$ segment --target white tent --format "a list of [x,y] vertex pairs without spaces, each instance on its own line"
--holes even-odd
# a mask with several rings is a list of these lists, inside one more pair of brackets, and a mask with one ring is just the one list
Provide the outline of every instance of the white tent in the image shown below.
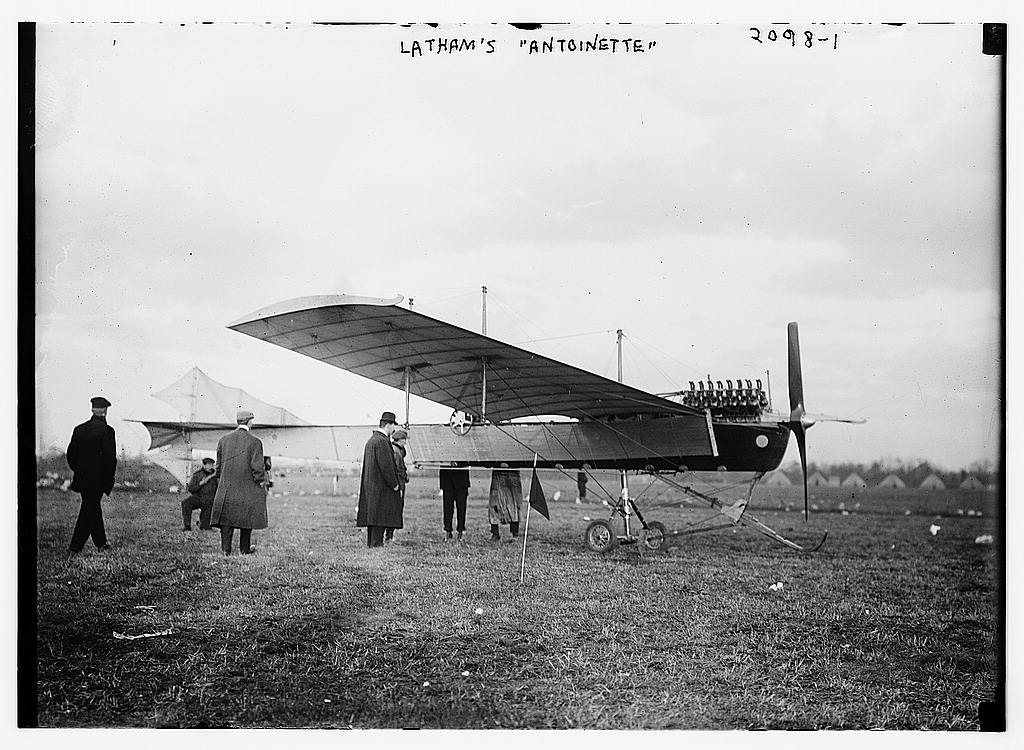
[[920,488],[932,490],[939,489],[944,489],[947,487],[944,483],[936,474],[932,473],[920,484]]
[[841,486],[841,482],[840,477],[836,476],[837,475],[833,475],[828,478],[827,482],[827,486],[832,487],[837,487]]
[[968,475],[959,486],[960,489],[973,490],[980,490],[985,489],[985,485],[975,477],[972,475]]
[[842,487],[857,487],[862,488],[867,487],[867,482],[855,472],[852,472],[842,483]]
[[820,487],[828,485],[828,479],[818,471],[817,471],[808,478],[808,487]]
[[785,487],[792,486],[792,483],[786,474],[781,471],[774,471],[767,474],[764,478],[762,483],[766,486],[773,487]]
[[877,486],[881,487],[897,489],[902,489],[906,488],[905,482],[895,474],[890,473],[890,474],[880,481]]

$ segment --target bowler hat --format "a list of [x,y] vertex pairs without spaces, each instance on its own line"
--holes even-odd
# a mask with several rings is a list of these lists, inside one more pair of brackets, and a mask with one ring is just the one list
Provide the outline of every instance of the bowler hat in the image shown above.
[[101,396],[97,396],[90,399],[93,408],[109,407],[111,404],[107,399]]
[[382,424],[386,423],[397,424],[396,415],[392,412],[386,411],[381,414],[380,423]]

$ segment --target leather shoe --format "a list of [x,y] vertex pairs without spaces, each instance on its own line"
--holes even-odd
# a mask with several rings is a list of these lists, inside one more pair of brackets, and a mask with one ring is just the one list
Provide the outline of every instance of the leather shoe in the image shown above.
[[246,550],[242,550],[240,554],[252,554],[256,552],[256,547],[257,546],[253,545]]

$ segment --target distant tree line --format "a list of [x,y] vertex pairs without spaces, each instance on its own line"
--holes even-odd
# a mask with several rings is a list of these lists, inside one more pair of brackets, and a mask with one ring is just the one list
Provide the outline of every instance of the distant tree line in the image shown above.
[[[947,470],[935,467],[927,461],[919,460],[905,460],[888,458],[874,461],[870,464],[848,462],[842,463],[808,463],[808,476],[818,472],[827,478],[837,475],[842,481],[854,472],[870,486],[874,486],[890,474],[895,474],[909,487],[918,487],[930,474],[935,474],[949,487],[959,486],[968,476],[973,476],[985,485],[995,483],[998,478],[996,469],[991,461],[976,461],[964,468],[957,470]],[[801,479],[800,463],[794,460],[780,467],[789,479],[795,483]]]

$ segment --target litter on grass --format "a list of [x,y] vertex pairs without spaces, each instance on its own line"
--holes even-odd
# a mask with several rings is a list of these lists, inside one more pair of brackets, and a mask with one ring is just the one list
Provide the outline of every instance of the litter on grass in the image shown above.
[[992,534],[985,534],[977,537],[974,540],[976,544],[992,544],[994,541]]
[[481,608],[479,607],[475,609],[475,614],[478,615],[482,615],[484,610]]
[[938,533],[941,528],[939,525],[933,524],[932,524],[929,529],[930,533],[934,536]]
[[773,584],[768,587],[770,591],[781,591],[785,588],[781,581]]
[[116,639],[120,639],[131,640],[169,635],[175,632],[173,628],[168,628],[168,629],[156,632],[133,635],[129,635],[113,631],[113,637]]

